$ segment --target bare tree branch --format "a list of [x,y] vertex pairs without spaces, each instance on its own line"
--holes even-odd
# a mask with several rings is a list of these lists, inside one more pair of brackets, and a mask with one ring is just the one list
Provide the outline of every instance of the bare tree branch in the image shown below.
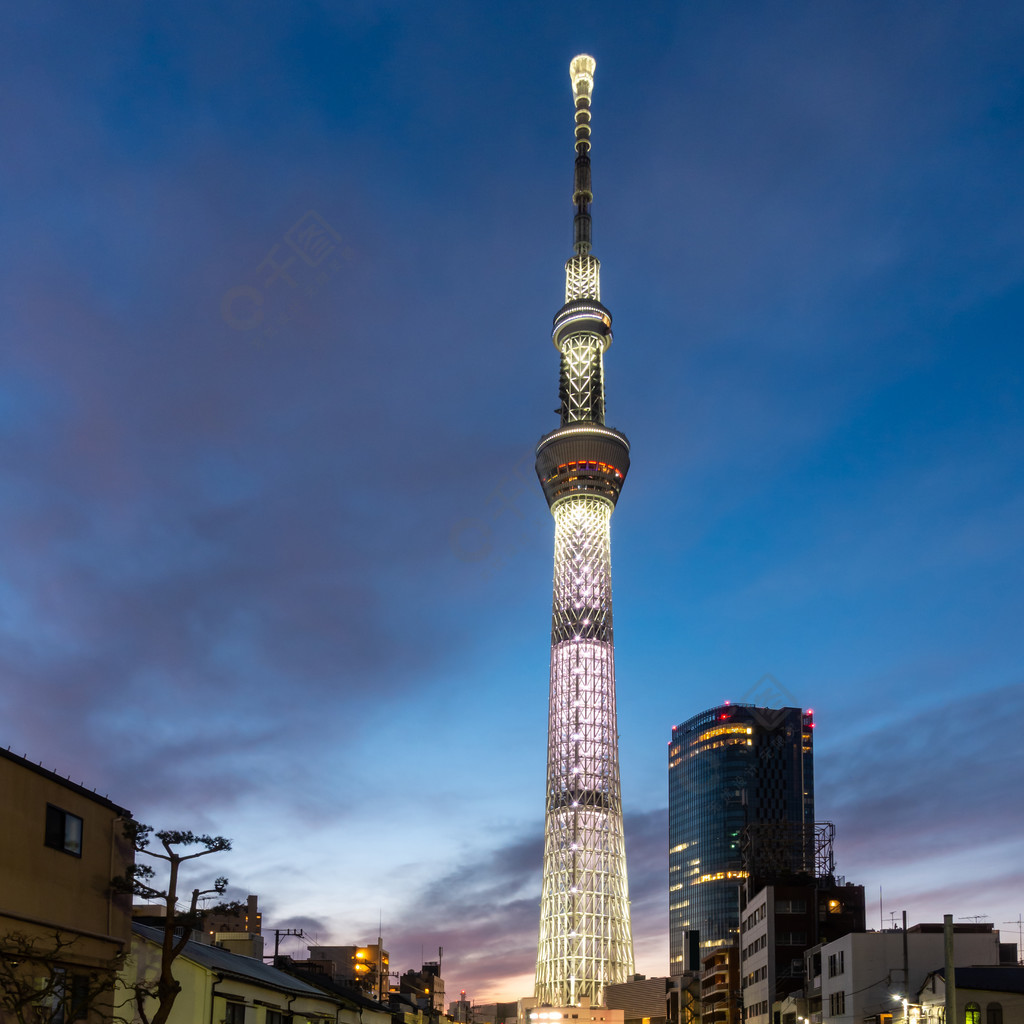
[[63,1020],[99,1017],[99,1004],[106,997],[112,997],[116,975],[124,964],[125,956],[121,952],[101,966],[87,967],[75,962],[73,949],[78,940],[58,932],[45,937],[31,937],[21,932],[11,932],[0,936],[0,1017],[14,1020],[19,1024],[54,1024]]
[[[194,889],[185,910],[178,907],[179,869],[184,862],[231,849],[231,841],[224,837],[179,830],[164,830],[154,833],[153,828],[130,819],[125,825],[125,834],[137,853],[163,861],[167,864],[167,882],[163,890],[150,883],[156,873],[149,865],[136,865],[125,874],[111,881],[115,891],[128,892],[146,899],[163,901],[165,907],[159,974],[152,984],[137,983],[134,989],[135,1008],[142,1024],[164,1024],[182,987],[173,974],[172,965],[189,941],[190,933],[200,922],[202,913],[198,906],[200,898],[214,894],[222,895],[227,888],[228,878],[218,877],[210,889]],[[150,1018],[146,1015],[146,1000],[156,1000],[157,1008]],[[152,836],[158,840],[164,852],[148,848]],[[192,853],[183,853],[179,848],[202,847]]]

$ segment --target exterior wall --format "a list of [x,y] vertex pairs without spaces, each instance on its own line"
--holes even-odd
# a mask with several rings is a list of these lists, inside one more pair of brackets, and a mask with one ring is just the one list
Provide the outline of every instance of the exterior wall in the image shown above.
[[[898,931],[851,934],[821,946],[821,1021],[837,1024],[859,1024],[864,1018],[881,1012],[892,1013],[895,1004],[892,993],[907,991],[903,979],[903,933]],[[944,938],[942,933],[923,933],[911,931],[907,933],[910,993],[918,992],[929,972],[942,966],[944,958]],[[954,961],[957,966],[998,965],[999,939],[998,932],[978,933],[955,932],[954,937]],[[836,1012],[836,998],[842,993],[843,1012]],[[842,958],[842,970],[835,970],[839,962],[830,960],[834,956]]]
[[440,962],[429,962],[423,964],[420,971],[407,971],[399,978],[399,993],[411,997],[420,1009],[444,1013],[445,986],[444,981],[439,975]]
[[[516,1022],[519,1017],[519,1009],[516,1002],[472,1004],[464,1000],[460,1002],[453,1002],[449,1004],[449,1015],[465,1024],[504,1024],[508,1021]],[[458,1016],[452,1009],[457,1008]]]
[[701,1024],[735,1024],[741,1019],[740,978],[740,950],[736,947],[726,947],[706,956],[703,961],[700,996]]
[[[338,981],[349,981],[358,982],[365,991],[374,995],[386,995],[388,989],[389,953],[386,949],[381,950],[377,943],[365,946],[318,946],[308,947],[311,961],[329,962],[333,969],[332,977]],[[379,963],[382,958],[384,977],[380,975]]]
[[202,922],[203,941],[210,942],[216,941],[215,936],[222,933],[261,935],[262,916],[258,908],[258,896],[249,894],[247,899],[245,908],[232,912],[218,912],[208,911],[203,913]]
[[766,886],[753,895],[741,910],[740,935],[740,972],[746,1021],[760,1021],[772,1012],[772,1006],[793,993],[806,988],[804,960],[805,952],[820,940],[832,940],[853,932],[862,932],[864,920],[863,887],[850,885],[836,886],[830,878],[800,884],[779,884]]
[[[1024,1020],[1024,993],[1016,992],[996,992],[969,988],[958,986],[956,996],[956,1019],[961,1022],[965,1020],[967,1004],[973,1002],[978,1004],[983,1024],[988,1020],[988,1009],[993,1004],[998,1004],[1001,1009],[1003,1024],[1013,1024]],[[944,1018],[945,1004],[945,989],[944,980],[940,977],[934,979],[934,992],[929,985],[920,995],[920,1004],[925,1016],[924,1021],[938,1023]]]
[[[813,735],[809,715],[796,708],[772,709],[732,704],[710,709],[673,728],[669,751],[669,921],[670,970],[673,975],[700,967],[693,959],[692,936],[699,933],[699,958],[723,946],[739,945],[739,889],[745,878],[740,836],[745,825],[778,822],[812,827],[814,819],[813,772]],[[801,843],[793,859],[801,863],[813,852]]]
[[[109,800],[9,752],[0,750],[0,787],[4,824],[0,832],[0,877],[5,881],[0,895],[0,945],[17,933],[37,941],[37,949],[52,948],[57,935],[73,944],[60,954],[59,964],[73,974],[75,968],[101,968],[110,964],[113,957],[128,950],[131,924],[129,896],[111,895],[111,878],[124,874],[135,858],[131,845],[123,837],[122,820],[131,814]],[[60,848],[47,844],[48,805],[56,810],[51,812],[51,826],[62,814],[70,833],[62,833]],[[77,834],[77,820],[81,821],[80,843]]]
[[622,1010],[608,1008],[601,1006],[591,1006],[589,998],[583,997],[579,1005],[558,1007],[546,1006],[538,1006],[529,1010],[527,1018],[530,1024],[591,1024],[624,1024],[624,1014]]
[[[218,973],[191,960],[184,954],[174,962],[173,973],[183,988],[174,1003],[168,1024],[194,1024],[212,1021],[216,1024],[226,1019],[228,1003],[240,1006],[241,1024],[273,1024],[275,1013],[293,1017],[293,1024],[303,1024],[307,1021],[336,1021],[340,1024],[392,1024],[391,1015],[384,1011],[377,1012],[367,1009],[348,1009],[327,995],[299,994],[278,990],[256,981]],[[152,980],[159,974],[159,949],[148,940],[135,936],[132,945],[133,963],[124,977],[128,985],[138,976]],[[147,1002],[147,1011],[150,1016],[156,1006],[155,1000]],[[282,975],[289,983],[294,980]]]
[[605,990],[605,1002],[608,1007],[623,1010],[625,1023],[646,1021],[650,1024],[657,1024],[666,1020],[668,1009],[667,990],[671,980],[663,977],[649,979],[637,975],[633,980],[625,983],[607,986]]
[[740,967],[744,1020],[753,1024],[768,1024],[775,995],[775,957],[774,930],[775,900],[773,887],[767,887],[760,892],[744,911],[744,924],[750,922],[749,926],[741,930]]

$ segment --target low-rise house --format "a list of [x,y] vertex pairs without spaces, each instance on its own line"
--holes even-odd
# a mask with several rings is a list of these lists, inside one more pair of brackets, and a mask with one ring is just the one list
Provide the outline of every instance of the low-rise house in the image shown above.
[[[981,967],[955,967],[956,999],[956,1020],[965,1024],[1013,1024],[1024,1019],[1024,967],[1011,965]],[[918,994],[919,1021],[939,1021],[943,1019],[945,1006],[945,968],[929,973]],[[911,1020],[915,1019],[915,1008],[911,1006],[909,1015]]]
[[[391,1016],[385,1012],[377,1014],[252,957],[240,955],[215,946],[189,940],[173,965],[174,976],[182,987],[174,1003],[168,1024],[316,1024],[329,1021],[338,1024],[391,1024]],[[159,973],[162,930],[135,923],[133,927],[132,964],[124,975],[124,986],[130,990],[136,980],[155,981]],[[157,1001],[146,1000],[147,1015],[151,1017]]]

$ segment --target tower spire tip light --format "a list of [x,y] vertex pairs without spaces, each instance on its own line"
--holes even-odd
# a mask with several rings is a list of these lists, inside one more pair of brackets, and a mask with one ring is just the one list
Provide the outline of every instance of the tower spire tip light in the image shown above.
[[570,63],[570,73],[573,89],[574,101],[578,104],[581,97],[585,97],[589,100],[592,94],[594,81],[593,77],[596,67],[596,62],[594,58],[586,54],[579,54]]

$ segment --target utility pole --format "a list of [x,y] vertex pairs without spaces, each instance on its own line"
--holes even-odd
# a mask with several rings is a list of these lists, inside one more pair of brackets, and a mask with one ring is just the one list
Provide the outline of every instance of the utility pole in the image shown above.
[[1024,942],[1024,918],[1020,913],[1015,921],[1005,921],[1004,924],[1013,924],[1017,925],[1018,931],[1017,958],[1018,964],[1024,964],[1024,948],[1021,947]]
[[[908,943],[907,920],[907,913],[904,909],[902,913],[902,934],[903,956],[903,964],[905,993],[905,997],[908,1003],[910,999],[909,976],[909,962]],[[906,1018],[906,1006],[904,1009],[904,1015]]]
[[945,914],[943,920],[944,924],[945,1002],[945,1021],[949,1024],[956,1024],[956,994],[953,915]]
[[276,960],[279,953],[279,945],[281,937],[304,937],[304,933],[301,929],[297,930],[291,929],[274,929],[275,942],[274,947],[274,953],[272,956],[264,955],[263,959],[271,959]]

